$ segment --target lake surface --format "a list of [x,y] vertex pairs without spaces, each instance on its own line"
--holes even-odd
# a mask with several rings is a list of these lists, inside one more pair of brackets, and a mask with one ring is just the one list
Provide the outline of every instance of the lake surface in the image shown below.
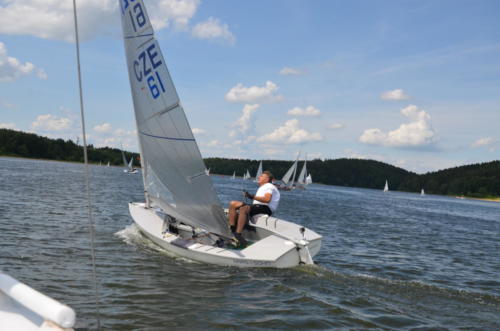
[[[254,330],[261,329],[334,329],[481,330],[500,329],[500,203],[465,200],[438,196],[391,192],[318,185],[312,185],[305,191],[283,192],[277,216],[309,227],[325,236],[322,249],[315,259],[319,265],[289,269],[243,269],[202,264],[172,257],[139,234],[127,210],[128,201],[143,201],[142,175],[125,175],[121,168],[92,166],[92,193],[96,226],[97,271],[101,297],[101,321],[104,328],[113,330],[216,329]],[[95,328],[95,310],[90,261],[88,224],[84,185],[83,166],[79,164],[6,158],[0,158],[0,269],[39,290],[73,307],[77,313],[77,328]],[[213,181],[223,203],[240,198],[242,189],[256,189],[255,183],[212,175]]]

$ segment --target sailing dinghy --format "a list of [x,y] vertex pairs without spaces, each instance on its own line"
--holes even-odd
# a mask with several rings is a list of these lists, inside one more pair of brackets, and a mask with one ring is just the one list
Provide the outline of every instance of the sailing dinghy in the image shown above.
[[322,237],[314,231],[284,220],[264,215],[255,215],[242,235],[251,243],[244,249],[235,249],[229,244],[234,238],[229,228],[228,220],[210,179],[205,172],[205,165],[171,78],[142,0],[120,1],[123,35],[141,156],[142,173],[145,191],[145,202],[129,202],[129,210],[134,221],[142,233],[158,245],[175,254],[192,260],[220,265],[248,267],[291,267],[302,263],[313,264],[312,258],[320,251]]
[[383,191],[384,192],[388,192],[389,190],[388,182],[386,179],[385,185]]
[[133,155],[131,158],[129,162],[127,162],[125,155],[122,148],[122,157],[125,167],[126,168],[122,171],[125,173],[134,174],[138,172],[138,170],[133,168]]

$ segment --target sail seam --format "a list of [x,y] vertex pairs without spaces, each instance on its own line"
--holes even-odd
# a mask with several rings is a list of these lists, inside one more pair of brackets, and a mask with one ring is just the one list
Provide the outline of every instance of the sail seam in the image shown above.
[[146,136],[152,137],[154,138],[170,140],[188,141],[195,141],[195,139],[193,138],[183,138],[167,137],[154,135],[146,133],[141,131],[140,133]]
[[158,116],[162,115],[170,111],[175,109],[176,108],[180,105],[179,102],[177,102],[172,105],[162,110],[157,112],[150,116],[142,122],[145,122],[157,116]]
[[148,33],[150,34],[146,34],[134,36],[126,36],[123,38],[127,39],[131,39],[141,37],[153,36],[155,34],[151,33]]

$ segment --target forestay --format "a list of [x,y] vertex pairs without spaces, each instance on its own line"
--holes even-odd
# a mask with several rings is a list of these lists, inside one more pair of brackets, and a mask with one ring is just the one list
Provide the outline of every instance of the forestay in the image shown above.
[[152,27],[142,0],[119,0],[120,5],[126,55],[133,100],[141,155],[142,171],[147,198],[152,203],[183,222],[226,237],[232,237],[220,202],[209,178],[205,173],[205,166],[200,152],[180,102]]

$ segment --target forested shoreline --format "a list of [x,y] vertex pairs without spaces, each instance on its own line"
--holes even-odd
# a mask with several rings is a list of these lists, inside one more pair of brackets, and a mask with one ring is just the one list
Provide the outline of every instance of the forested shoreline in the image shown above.
[[[427,193],[434,194],[478,197],[500,197],[500,160],[451,168],[424,174],[417,174],[398,167],[381,162],[372,160],[353,159],[341,158],[342,159],[311,160],[307,162],[308,172],[312,174],[313,182],[331,185],[381,189],[387,179],[391,190],[418,192],[422,189]],[[53,139],[19,131],[0,129],[0,156],[8,156],[65,161],[76,162],[83,162],[83,147],[71,140]],[[205,158],[206,167],[211,169],[211,173],[230,176],[235,172],[239,177],[248,169],[252,175],[256,173],[259,160],[216,158]],[[106,147],[98,148],[90,145],[88,151],[89,162],[116,165],[123,165],[120,149]],[[280,179],[291,165],[293,161],[271,160],[263,160],[264,169],[272,171]],[[127,158],[133,157],[139,161],[138,153],[125,152]],[[302,161],[298,168],[302,167]]]

